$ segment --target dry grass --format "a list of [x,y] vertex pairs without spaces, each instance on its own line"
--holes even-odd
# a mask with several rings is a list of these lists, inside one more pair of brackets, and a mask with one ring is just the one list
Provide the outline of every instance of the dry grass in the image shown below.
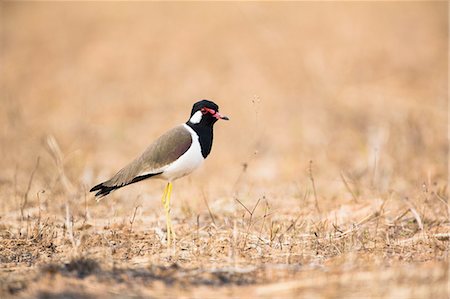
[[[447,76],[448,10],[446,2],[420,3],[312,3],[29,3],[1,2],[0,7],[1,42],[0,177],[0,297],[46,298],[143,297],[207,297],[404,298],[443,298],[448,296],[448,254],[450,229],[448,203]],[[114,173],[166,129],[185,120],[194,100],[213,98],[232,121],[216,124],[214,150],[202,169],[174,184],[172,215],[178,239],[174,247],[166,248],[164,217],[160,203],[164,182],[152,181],[125,188],[97,203],[87,191],[92,185]]]

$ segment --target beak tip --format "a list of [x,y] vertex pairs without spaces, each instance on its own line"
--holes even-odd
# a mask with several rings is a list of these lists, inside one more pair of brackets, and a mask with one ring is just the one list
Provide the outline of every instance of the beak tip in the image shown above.
[[222,120],[228,120],[226,121],[230,120],[229,117],[225,116],[224,116],[223,115]]

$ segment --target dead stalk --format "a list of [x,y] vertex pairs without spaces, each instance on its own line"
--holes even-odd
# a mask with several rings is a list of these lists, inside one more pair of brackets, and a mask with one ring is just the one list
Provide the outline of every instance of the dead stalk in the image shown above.
[[83,187],[84,199],[85,209],[84,214],[84,218],[83,225],[87,222],[88,216],[88,208],[87,199],[87,195],[85,187]]
[[76,249],[78,249],[77,248],[74,236],[73,227],[73,219],[70,214],[69,202],[67,200],[65,204],[66,212],[66,224],[68,236],[73,248]]
[[374,161],[374,163],[372,175],[372,187],[375,187],[376,180],[378,169],[378,150],[379,149],[375,148]]
[[130,232],[134,231],[133,230],[133,225],[137,211],[139,207],[142,207],[139,205],[137,205],[134,210],[133,216],[132,217],[130,221]]
[[242,165],[242,168],[234,184],[233,189],[233,195],[234,193],[236,197],[238,193],[238,185],[240,182],[242,178],[246,172],[248,167],[248,163],[246,162],[244,162],[240,165]]
[[214,225],[215,227],[216,225],[216,224],[214,216],[210,208],[207,200],[206,197],[204,190],[202,190],[202,197],[208,210],[210,217]]
[[[17,187],[17,179],[18,167],[16,164],[14,175],[14,202],[17,203],[18,192]],[[19,208],[18,206],[19,210],[21,208],[21,204],[19,202]],[[22,221],[24,220],[22,219],[21,219]]]
[[[239,199],[235,198],[246,210],[250,215],[247,227],[246,235],[244,239],[243,248],[245,248],[250,230],[251,227],[253,223],[252,224],[253,216],[254,212],[259,204],[259,203],[261,199],[260,197],[257,202],[253,208],[251,212]],[[264,196],[263,198],[265,198]]]
[[352,196],[353,199],[355,203],[358,202],[358,198],[355,193],[350,187],[345,178],[343,171],[341,171],[340,174],[342,180],[347,190]]
[[300,214],[288,227],[279,237],[280,243],[281,245],[281,241],[284,240],[284,236],[292,229],[294,228],[296,224],[300,217]]
[[196,249],[200,248],[199,247],[198,245],[199,243],[200,237],[199,233],[200,229],[200,214],[197,214],[196,221],[196,232],[197,236],[196,238],[197,244]]
[[268,212],[270,208],[269,205],[268,201],[266,199],[264,212],[263,219],[263,220],[260,228],[258,240],[262,240],[261,238],[263,229],[265,224],[266,217],[268,216]]
[[47,144],[48,148],[47,148],[55,163],[58,170],[59,178],[64,188],[68,194],[73,195],[75,194],[74,190],[76,189],[67,177],[65,173],[64,166],[64,161],[62,152],[55,138],[51,135],[47,137]]
[[389,201],[390,198],[388,198],[384,200],[380,207],[380,208],[378,212],[378,216],[376,222],[375,230],[374,241],[375,247],[376,249],[377,241],[377,237],[379,225],[379,221],[381,217],[384,213],[384,207],[387,201]]
[[321,213],[321,211],[319,207],[317,195],[316,189],[315,182],[313,175],[312,166],[313,162],[314,161],[310,160],[309,165],[309,175],[311,182],[313,190],[315,201],[315,205],[318,212],[319,213]]
[[418,212],[412,203],[407,196],[403,198],[407,204],[409,208],[409,209],[413,215],[418,225],[419,229],[423,231],[424,228],[422,220]]
[[34,176],[39,166],[40,158],[41,157],[38,157],[34,168],[31,173],[26,191],[24,195],[23,201],[20,208],[21,214],[22,219],[24,219],[24,212],[28,199],[28,195],[30,191]]
[[38,226],[40,230],[41,227],[41,203],[39,194],[44,194],[45,192],[45,190],[40,190],[42,191],[38,191],[36,195],[38,200]]

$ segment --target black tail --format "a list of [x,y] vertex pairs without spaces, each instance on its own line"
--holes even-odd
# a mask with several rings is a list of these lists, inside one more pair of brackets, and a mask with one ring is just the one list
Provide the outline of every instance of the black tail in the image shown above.
[[91,192],[99,191],[95,194],[95,197],[97,197],[101,198],[108,195],[109,194],[113,191],[115,190],[134,183],[141,181],[154,176],[161,174],[162,172],[158,173],[156,173],[139,176],[138,176],[134,178],[129,182],[124,184],[112,186],[107,186],[105,185],[108,181],[99,184],[90,189],[90,193]]
[[93,192],[98,191],[95,195],[95,197],[103,197],[107,195],[113,191],[123,186],[114,186],[110,187],[108,186],[104,186],[105,182],[103,183],[101,183],[95,186],[91,189],[90,188],[90,192]]

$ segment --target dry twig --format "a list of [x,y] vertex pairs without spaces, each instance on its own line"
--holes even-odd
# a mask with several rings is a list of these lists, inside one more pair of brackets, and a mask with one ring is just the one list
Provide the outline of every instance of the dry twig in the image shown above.
[[354,202],[358,202],[358,199],[355,193],[350,187],[345,178],[343,171],[341,171],[340,174],[342,180],[346,188],[350,194],[351,194],[354,201]]
[[313,161],[311,160],[310,159],[309,166],[309,175],[311,182],[313,190],[315,201],[316,208],[319,213],[321,213],[318,202],[317,194],[316,189],[315,183],[313,175],[312,168]]
[[26,191],[24,195],[23,201],[20,208],[22,220],[24,220],[24,212],[26,205],[28,201],[28,195],[30,191],[34,176],[39,166],[40,158],[41,157],[38,157],[34,168],[31,173]]

